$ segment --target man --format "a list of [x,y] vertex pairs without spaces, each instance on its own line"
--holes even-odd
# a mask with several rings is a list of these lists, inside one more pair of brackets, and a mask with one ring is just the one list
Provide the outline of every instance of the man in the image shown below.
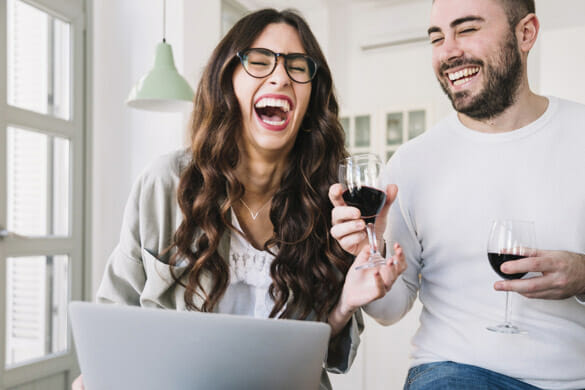
[[[432,64],[437,78],[456,111],[424,134],[402,146],[387,164],[388,198],[394,198],[397,186],[399,191],[391,208],[389,202],[376,221],[380,237],[387,223],[386,242],[400,242],[408,263],[408,269],[393,283],[385,266],[371,272],[379,273],[389,291],[385,297],[367,306],[365,310],[384,325],[396,322],[410,309],[418,293],[423,306],[419,328],[413,340],[412,365],[404,389],[585,389],[585,205],[585,106],[552,97],[539,96],[530,90],[527,75],[527,57],[537,38],[539,27],[532,0],[434,0],[428,33],[432,46]],[[491,220],[500,218],[535,221],[538,250],[534,256],[502,264],[501,271],[508,274],[531,272],[525,279],[501,280],[489,265],[486,245]],[[339,185],[333,185],[329,193],[334,206],[332,234],[347,251],[355,254],[367,247],[358,210],[344,204]],[[525,334],[504,334],[487,331],[486,327],[499,321],[504,312],[505,294],[497,291],[510,291],[513,303],[512,320]]]

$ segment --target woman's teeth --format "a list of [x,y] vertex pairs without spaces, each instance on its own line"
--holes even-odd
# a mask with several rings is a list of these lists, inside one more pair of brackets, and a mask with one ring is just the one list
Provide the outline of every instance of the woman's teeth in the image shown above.
[[290,105],[288,101],[289,100],[284,99],[270,98],[261,98],[255,105],[256,108],[261,108],[270,107],[277,108],[281,109],[284,113],[286,113],[290,111]]

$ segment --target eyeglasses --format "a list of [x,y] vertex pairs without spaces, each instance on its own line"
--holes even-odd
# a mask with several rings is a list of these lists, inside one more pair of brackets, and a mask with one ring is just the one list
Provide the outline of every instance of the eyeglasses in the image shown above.
[[279,56],[284,58],[284,63],[285,69],[289,77],[294,81],[302,84],[310,82],[315,76],[318,68],[317,62],[309,56],[301,53],[289,53],[291,54],[276,53],[268,49],[262,48],[251,48],[238,52],[237,54],[245,71],[251,76],[257,78],[263,78],[269,76],[276,68]]

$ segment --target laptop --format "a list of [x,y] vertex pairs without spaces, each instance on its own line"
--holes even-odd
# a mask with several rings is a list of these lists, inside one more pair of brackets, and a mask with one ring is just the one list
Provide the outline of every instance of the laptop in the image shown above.
[[328,346],[330,327],[324,323],[294,320],[261,319],[225,314],[176,311],[84,302],[72,302],[69,307],[70,317],[78,358],[86,390],[138,389],[142,390],[183,389],[223,390],[230,389],[280,389],[303,390],[319,388],[321,373]]

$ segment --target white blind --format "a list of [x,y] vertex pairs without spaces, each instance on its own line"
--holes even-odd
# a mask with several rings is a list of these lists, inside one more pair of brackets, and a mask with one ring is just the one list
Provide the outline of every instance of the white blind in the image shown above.
[[45,311],[46,303],[46,261],[43,256],[30,257],[8,258],[7,263],[7,338],[6,365],[9,366],[21,362],[43,356],[46,350],[45,337],[47,324]]
[[48,113],[48,79],[49,41],[47,35],[49,20],[47,14],[20,1],[14,0],[7,1],[8,25],[8,103],[12,105],[43,113]]

